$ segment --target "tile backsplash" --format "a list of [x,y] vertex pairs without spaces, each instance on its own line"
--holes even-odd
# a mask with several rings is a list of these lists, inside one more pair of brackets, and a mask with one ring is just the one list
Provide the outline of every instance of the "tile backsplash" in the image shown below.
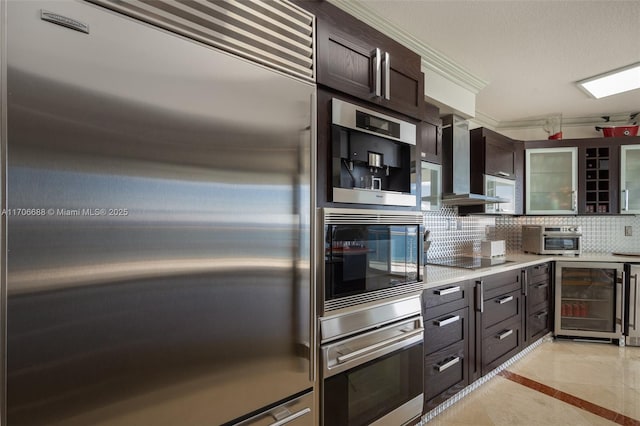
[[[576,225],[582,227],[582,253],[640,252],[640,216],[628,215],[587,216],[485,216],[479,215],[459,216],[456,207],[444,207],[438,212],[424,212],[424,222],[426,229],[430,231],[431,245],[427,254],[428,258],[443,258],[460,255],[480,254],[480,241],[484,239],[505,240],[507,253],[521,253],[521,226],[526,224],[549,225]],[[630,227],[632,236],[625,236],[625,227]]]

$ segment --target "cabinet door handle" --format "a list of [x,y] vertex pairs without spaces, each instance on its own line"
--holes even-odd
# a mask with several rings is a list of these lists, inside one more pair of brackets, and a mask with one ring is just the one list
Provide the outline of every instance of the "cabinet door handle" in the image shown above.
[[475,293],[476,307],[476,311],[483,313],[484,308],[483,291],[483,282],[484,281],[480,280],[476,282]]
[[525,270],[522,270],[522,282],[523,290],[522,292],[525,297],[529,296],[528,295],[528,276],[526,268]]
[[542,312],[541,312],[536,315],[536,318],[539,319],[544,318],[542,317],[548,316],[548,312],[546,311]]
[[501,171],[498,171],[497,173],[498,175],[507,177],[510,176],[510,173],[505,172]]
[[450,287],[442,289],[434,290],[434,294],[442,296],[458,292],[461,290],[460,286],[452,286],[454,287]]
[[385,63],[384,72],[385,73],[384,77],[385,83],[384,81],[385,87],[385,99],[389,100],[390,98],[390,56],[388,52],[385,52],[384,63]]
[[382,80],[381,71],[381,61],[382,61],[380,48],[376,48],[373,52],[374,60],[374,90],[372,95],[377,97],[381,96],[381,86]]
[[442,364],[435,365],[434,367],[438,372],[442,372],[456,364],[460,362],[460,357],[454,357],[454,358]]
[[535,287],[538,289],[540,289],[548,287],[548,283],[542,283],[544,284],[540,284]]
[[515,298],[512,296],[508,296],[501,299],[496,300],[496,302],[499,304],[503,304],[511,301]]
[[496,336],[497,339],[502,340],[507,337],[514,333],[512,329],[504,331]]
[[442,327],[456,322],[460,320],[460,316],[456,315],[443,320],[434,320],[434,324],[438,327]]
[[627,189],[623,189],[622,191],[624,202],[624,206],[620,209],[623,211],[627,211],[629,208],[629,190]]

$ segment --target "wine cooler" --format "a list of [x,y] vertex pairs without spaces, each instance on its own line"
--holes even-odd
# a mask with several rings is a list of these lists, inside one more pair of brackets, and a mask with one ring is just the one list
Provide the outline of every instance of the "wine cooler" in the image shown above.
[[617,340],[620,345],[624,345],[623,330],[624,268],[623,263],[564,262],[556,262],[556,296],[555,323],[554,332],[556,336],[592,338]]

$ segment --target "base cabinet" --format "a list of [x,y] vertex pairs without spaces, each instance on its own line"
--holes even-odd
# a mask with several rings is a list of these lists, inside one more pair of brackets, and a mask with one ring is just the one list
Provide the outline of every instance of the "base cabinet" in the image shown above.
[[522,317],[523,303],[521,277],[521,270],[514,270],[487,276],[480,280],[476,280],[474,286],[474,342],[472,350],[473,363],[469,365],[469,377],[472,382],[486,374],[517,353],[522,345]]
[[524,342],[526,347],[545,335],[552,330],[553,310],[552,273],[552,263],[546,263],[544,264],[532,266],[523,270],[525,305],[524,328],[525,326]]
[[517,269],[486,276],[481,279],[458,282],[422,291],[422,308],[424,320],[424,413],[430,411],[476,380],[492,371],[546,334],[552,329],[553,311],[553,263],[544,263],[523,269]]
[[469,322],[469,282],[461,282],[423,291],[422,304],[423,308],[424,326],[425,375],[424,380],[424,412],[431,410],[468,385],[468,359],[470,338],[469,334],[471,330]]

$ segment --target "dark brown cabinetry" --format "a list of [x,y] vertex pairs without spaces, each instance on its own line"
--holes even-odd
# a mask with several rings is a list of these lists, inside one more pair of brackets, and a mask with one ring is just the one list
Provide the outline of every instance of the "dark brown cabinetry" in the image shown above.
[[420,160],[442,165],[442,135],[441,120],[438,119],[435,123],[423,121],[418,126],[418,149]]
[[592,215],[613,214],[620,214],[620,147],[627,144],[640,143],[640,137],[619,137],[613,138],[567,139],[559,141],[550,141],[546,140],[525,142],[525,148],[541,148],[576,147],[578,152],[577,157],[578,166],[577,170],[578,214]]
[[[514,140],[505,136],[485,128],[477,128],[470,131],[471,151],[471,171],[472,177],[481,177],[485,174],[514,180],[519,169],[516,154],[517,146]],[[478,185],[477,189],[472,188],[472,191],[478,191],[483,188]]]
[[430,410],[462,389],[469,383],[468,379],[469,345],[471,339],[469,335],[471,331],[469,313],[469,283],[465,281],[432,289],[424,290],[422,299],[424,323],[425,379],[424,395],[425,401],[424,408],[425,412]]
[[470,379],[473,381],[486,374],[517,353],[520,349],[523,340],[522,325],[522,313],[523,305],[521,279],[521,270],[514,270],[488,276],[480,280],[476,280],[474,286],[474,317],[475,341],[472,349],[474,362],[470,364]]
[[528,346],[552,330],[552,312],[553,308],[552,295],[552,267],[550,263],[546,263],[529,267],[523,270],[523,285],[525,300],[524,330],[525,328],[524,343]]
[[415,118],[424,118],[424,77],[421,71],[421,57],[412,51],[333,5],[327,2],[306,1],[298,4],[316,15],[317,20],[316,30],[317,50],[317,83],[370,102],[376,103]]
[[[470,191],[474,193],[511,199],[513,203],[492,205],[462,206],[459,210],[460,214],[479,213],[493,213],[522,214],[523,210],[524,152],[524,145],[522,141],[517,141],[485,128],[478,128],[470,130]],[[488,180],[485,176],[489,176]]]

